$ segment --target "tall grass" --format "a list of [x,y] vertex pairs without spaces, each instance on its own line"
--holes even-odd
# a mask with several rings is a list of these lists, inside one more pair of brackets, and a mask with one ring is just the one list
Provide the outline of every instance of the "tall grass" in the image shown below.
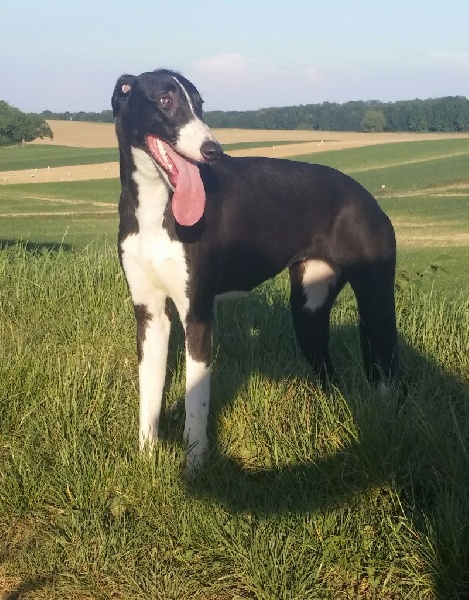
[[52,251],[19,244],[0,252],[0,534],[0,589],[27,598],[208,598],[310,599],[364,598],[466,598],[469,593],[469,402],[469,301],[447,304],[443,297],[421,292],[411,276],[399,278],[398,307],[404,389],[396,389],[388,399],[380,399],[363,379],[355,324],[356,312],[351,296],[345,292],[334,313],[333,354],[339,376],[337,388],[321,392],[295,346],[287,305],[288,286],[284,276],[263,286],[247,299],[220,305],[217,316],[210,430],[211,454],[207,465],[189,486],[181,477],[184,453],[180,443],[183,424],[183,365],[180,327],[171,338],[166,411],[161,444],[154,456],[146,460],[137,450],[137,381],[133,315],[126,287],[113,250],[90,247],[80,252]]

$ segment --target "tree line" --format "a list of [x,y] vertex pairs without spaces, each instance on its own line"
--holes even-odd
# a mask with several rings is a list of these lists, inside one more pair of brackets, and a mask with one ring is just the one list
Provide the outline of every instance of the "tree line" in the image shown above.
[[[225,128],[307,130],[325,131],[426,132],[469,132],[469,100],[461,95],[434,99],[401,101],[384,103],[380,101],[352,101],[341,104],[328,102],[294,106],[264,108],[259,110],[239,111],[207,111],[204,118],[210,127]],[[39,114],[21,112],[4,101],[0,101],[0,145],[23,143],[34,139],[48,137],[52,139],[53,135],[47,120],[65,120],[112,123],[114,119],[111,110],[104,110],[100,112],[54,112],[47,110]]]
[[98,112],[84,112],[86,111],[72,112],[68,111],[62,112],[53,112],[49,110],[46,110],[39,114],[43,119],[50,120],[81,121],[92,122],[113,123],[114,121],[112,110],[105,110]]
[[[469,131],[469,100],[461,95],[434,99],[401,101],[384,103],[380,101],[352,101],[341,104],[328,102],[294,106],[264,108],[256,110],[242,111],[205,111],[205,120],[209,126],[222,128],[269,129],[297,129],[335,131],[377,131],[444,132],[462,132]],[[40,115],[45,119],[108,122],[113,122],[112,110],[105,110],[100,112],[76,112],[54,113],[46,110]]]
[[209,126],[214,127],[262,129],[297,129],[335,131],[446,132],[460,132],[469,131],[469,100],[464,97],[458,96],[435,99],[404,101],[385,103],[378,101],[353,101],[342,104],[326,102],[317,104],[262,109],[253,111],[214,111],[206,113],[205,118]]

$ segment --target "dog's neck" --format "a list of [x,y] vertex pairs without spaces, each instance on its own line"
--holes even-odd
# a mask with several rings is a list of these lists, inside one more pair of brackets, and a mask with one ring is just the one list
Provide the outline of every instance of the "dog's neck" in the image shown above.
[[170,195],[170,189],[167,180],[155,166],[152,160],[143,150],[136,148],[132,148],[132,155],[136,169],[132,173],[132,177],[138,189],[138,197],[137,218],[141,234],[146,230],[155,232],[154,231],[162,227],[164,214]]

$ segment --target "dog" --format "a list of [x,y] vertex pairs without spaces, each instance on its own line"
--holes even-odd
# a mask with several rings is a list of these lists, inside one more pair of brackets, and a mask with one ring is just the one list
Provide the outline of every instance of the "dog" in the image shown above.
[[165,378],[170,321],[167,299],[174,303],[185,331],[186,381],[184,438],[187,443],[186,471],[190,475],[203,463],[207,448],[212,328],[215,300],[247,291],[288,268],[291,282],[291,312],[299,346],[322,383],[334,376],[329,351],[329,324],[331,308],[344,285],[349,282],[357,300],[361,344],[366,374],[376,385],[387,385],[398,373],[397,338],[394,294],[396,247],[393,226],[372,195],[357,182],[334,168],[301,162],[258,157],[236,158],[227,156],[203,120],[201,96],[193,84],[174,70],[159,69],[136,76],[125,74],[116,83],[112,99],[120,157],[119,255],[132,299],[136,319],[140,401],[139,439],[141,448],[153,448],[157,441]]

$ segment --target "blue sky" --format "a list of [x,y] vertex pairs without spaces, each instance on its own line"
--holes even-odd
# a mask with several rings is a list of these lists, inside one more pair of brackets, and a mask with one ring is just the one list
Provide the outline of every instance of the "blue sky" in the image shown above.
[[109,108],[110,98],[116,80],[122,72],[136,74],[159,67],[174,68],[193,81],[204,97],[206,110],[243,110],[261,107],[376,99],[387,101],[459,95],[469,97],[469,5],[467,0],[285,0],[173,1],[149,0],[78,0],[74,2],[51,0],[0,0],[0,98],[25,111],[100,111]]

